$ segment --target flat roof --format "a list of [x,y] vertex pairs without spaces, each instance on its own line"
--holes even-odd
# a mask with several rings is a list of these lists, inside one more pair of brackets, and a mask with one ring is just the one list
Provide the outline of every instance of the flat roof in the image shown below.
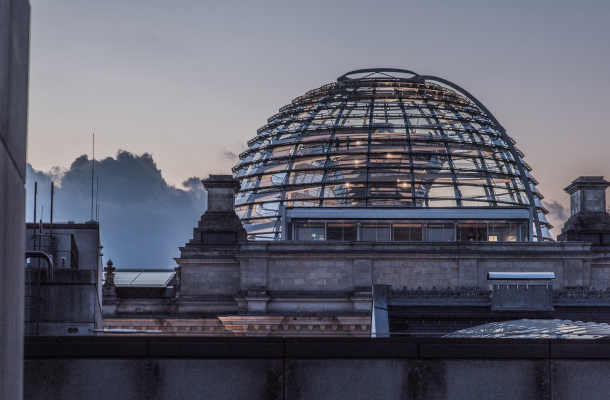
[[175,272],[172,270],[117,270],[115,273],[114,282],[117,287],[166,287],[174,276]]

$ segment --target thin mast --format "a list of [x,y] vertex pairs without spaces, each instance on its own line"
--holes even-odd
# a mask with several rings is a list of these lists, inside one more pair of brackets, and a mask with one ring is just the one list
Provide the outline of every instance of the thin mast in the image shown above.
[[92,195],[91,202],[91,220],[95,219],[94,218],[93,210],[94,200],[94,174],[95,154],[95,147],[94,132],[93,134],[93,143],[92,164],[92,178],[91,182],[92,188],[91,197]]
[[50,218],[50,241],[54,240],[53,239],[53,208],[54,188],[54,182],[51,182],[51,199]]
[[36,251],[36,239],[35,241],[36,235],[36,218],[37,198],[37,182],[35,182],[34,192],[34,215],[33,213],[34,228],[33,233],[34,231],[33,242],[33,250]]

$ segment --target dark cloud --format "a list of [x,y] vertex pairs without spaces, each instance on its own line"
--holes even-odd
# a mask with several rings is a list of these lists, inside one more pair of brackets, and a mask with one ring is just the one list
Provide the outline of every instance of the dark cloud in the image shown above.
[[236,161],[239,159],[239,155],[225,148],[222,148],[222,158],[231,161]]
[[[183,183],[183,188],[174,187],[166,182],[150,154],[137,155],[124,151],[119,151],[114,159],[110,157],[95,162],[95,188],[99,177],[100,226],[105,260],[111,258],[117,268],[168,268],[176,265],[172,258],[179,256],[178,247],[184,245],[192,236],[192,230],[206,208],[207,199],[200,179],[194,176]],[[92,212],[91,201],[92,162],[84,155],[77,158],[68,169],[54,168],[48,172],[36,171],[28,163],[26,188],[27,192],[26,219],[31,222],[33,215],[33,204],[34,182],[38,182],[37,218],[39,219],[44,206],[43,220],[47,223],[49,219],[50,189],[51,180],[56,184],[54,203],[54,222],[74,221],[80,223],[91,219]]]
[[550,214],[549,215],[552,219],[556,221],[563,222],[567,220],[570,216],[570,212],[568,208],[562,205],[555,201],[551,201],[549,202],[545,202],[545,207],[549,210]]

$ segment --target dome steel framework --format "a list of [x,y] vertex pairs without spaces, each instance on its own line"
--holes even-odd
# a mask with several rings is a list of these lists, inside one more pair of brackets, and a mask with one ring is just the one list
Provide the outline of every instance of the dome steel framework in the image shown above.
[[419,75],[411,71],[392,69],[368,69],[349,72],[332,83],[310,91],[280,109],[247,145],[232,173],[242,182],[236,201],[236,209],[251,239],[277,240],[281,234],[280,207],[527,207],[532,209],[534,238],[540,231],[544,240],[552,240],[544,207],[529,165],[523,161],[523,154],[515,146],[515,142],[482,103],[460,87],[442,78]]

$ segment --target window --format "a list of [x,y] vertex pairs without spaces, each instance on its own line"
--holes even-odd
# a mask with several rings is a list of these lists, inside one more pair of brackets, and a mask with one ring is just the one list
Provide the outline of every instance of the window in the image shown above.
[[356,223],[340,223],[328,222],[327,225],[326,238],[330,241],[357,241],[357,228]]
[[296,241],[325,241],[325,222],[317,222],[303,221],[294,223],[295,237]]
[[445,242],[454,240],[454,223],[427,223],[427,241],[434,242]]
[[422,223],[392,223],[392,241],[422,241]]
[[294,240],[299,241],[338,241],[399,242],[443,242],[458,241],[467,242],[490,241],[494,242],[513,241],[527,241],[529,221],[525,220],[454,221],[433,221],[427,222],[408,220],[380,220],[333,220],[293,220],[292,224],[288,223],[287,228],[292,229]]
[[295,240],[298,241],[302,241],[309,240],[309,230],[308,223],[306,222],[295,222],[294,224]]
[[310,227],[310,235],[311,239],[309,240],[318,241],[324,241],[325,239],[325,223],[323,222],[311,222],[309,223]]
[[458,241],[488,241],[488,236],[487,223],[457,223],[457,233],[456,237]]
[[488,228],[489,232],[489,241],[518,241],[518,224],[514,222],[508,221],[503,221],[501,222],[494,222],[490,223]]
[[379,242],[390,241],[390,223],[369,222],[361,224],[361,241],[374,241]]

